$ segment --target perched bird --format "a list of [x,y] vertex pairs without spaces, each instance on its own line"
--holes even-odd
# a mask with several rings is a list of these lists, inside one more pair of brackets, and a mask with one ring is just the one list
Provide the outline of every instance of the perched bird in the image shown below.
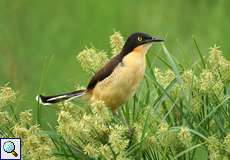
[[162,42],[163,40],[149,35],[145,33],[138,32],[130,35],[126,41],[120,53],[115,56],[96,73],[92,78],[88,84],[87,88],[85,89],[57,95],[51,96],[44,96],[40,95],[36,97],[37,101],[44,105],[49,105],[64,101],[71,100],[78,97],[82,97],[90,101],[99,100],[103,101],[107,107],[111,107],[112,111],[116,112],[117,108],[133,96],[137,89],[140,83],[144,76],[146,66],[145,61],[145,56],[148,50],[154,42]]

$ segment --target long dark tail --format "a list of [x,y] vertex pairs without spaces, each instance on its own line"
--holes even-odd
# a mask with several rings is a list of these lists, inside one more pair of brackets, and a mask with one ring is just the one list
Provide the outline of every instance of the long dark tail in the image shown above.
[[75,91],[68,93],[67,93],[51,96],[46,96],[38,95],[36,98],[37,101],[41,104],[46,105],[50,105],[64,101],[68,101],[73,99],[79,97],[83,96],[87,91],[88,90],[77,90],[79,91]]

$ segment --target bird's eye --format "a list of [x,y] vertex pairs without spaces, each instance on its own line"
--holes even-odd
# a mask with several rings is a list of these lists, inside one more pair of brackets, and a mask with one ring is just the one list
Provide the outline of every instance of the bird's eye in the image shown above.
[[140,36],[137,38],[140,43],[142,41],[142,37]]

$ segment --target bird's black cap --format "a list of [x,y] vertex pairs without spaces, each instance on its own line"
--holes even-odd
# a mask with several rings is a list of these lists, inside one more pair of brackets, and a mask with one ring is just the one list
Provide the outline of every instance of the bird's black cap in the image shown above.
[[123,48],[123,52],[128,53],[132,51],[132,50],[140,45],[147,44],[145,43],[158,42],[162,42],[163,40],[154,36],[151,36],[145,33],[140,32],[136,32],[136,33],[131,34],[126,41],[124,46]]

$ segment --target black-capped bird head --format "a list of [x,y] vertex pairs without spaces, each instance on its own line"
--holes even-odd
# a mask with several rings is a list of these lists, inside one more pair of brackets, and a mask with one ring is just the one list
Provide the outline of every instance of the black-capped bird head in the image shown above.
[[151,46],[153,42],[162,42],[163,40],[154,36],[151,36],[145,33],[140,32],[136,32],[136,33],[131,34],[126,41],[122,50],[123,52],[127,54],[131,52],[137,48],[141,46],[146,47],[147,50],[150,46]]

